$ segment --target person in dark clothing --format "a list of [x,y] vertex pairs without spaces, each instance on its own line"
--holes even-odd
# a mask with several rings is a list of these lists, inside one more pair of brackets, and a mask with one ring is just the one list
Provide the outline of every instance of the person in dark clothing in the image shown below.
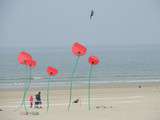
[[39,93],[35,95],[36,100],[35,103],[35,108],[42,108],[41,103],[42,105],[41,96],[41,92],[37,92]]

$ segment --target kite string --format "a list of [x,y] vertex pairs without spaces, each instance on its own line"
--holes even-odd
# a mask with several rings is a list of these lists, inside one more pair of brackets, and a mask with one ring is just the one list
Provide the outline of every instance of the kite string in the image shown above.
[[69,99],[68,112],[70,109],[72,98],[72,94],[73,82],[73,78],[75,71],[76,71],[79,60],[80,56],[78,56],[75,63],[71,76],[70,81],[70,95]]
[[90,101],[90,92],[91,80],[91,75],[93,66],[92,65],[90,66],[89,75],[88,88],[88,108],[89,112],[91,108]]

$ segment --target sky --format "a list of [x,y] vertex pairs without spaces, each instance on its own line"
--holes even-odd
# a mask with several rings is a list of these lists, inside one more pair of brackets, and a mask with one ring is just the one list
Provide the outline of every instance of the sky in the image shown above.
[[[160,45],[160,0],[0,0],[0,47],[46,47],[67,46],[71,44],[76,41],[92,46],[124,45]],[[94,9],[95,13],[92,20],[89,19],[91,9]]]

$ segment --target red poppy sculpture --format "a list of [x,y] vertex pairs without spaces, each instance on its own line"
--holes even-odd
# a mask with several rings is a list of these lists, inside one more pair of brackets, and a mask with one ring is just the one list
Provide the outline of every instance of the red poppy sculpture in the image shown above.
[[27,52],[23,51],[19,54],[18,59],[19,64],[21,64],[26,65],[26,61],[32,60],[32,56]]
[[88,60],[89,64],[92,65],[96,65],[100,63],[98,62],[100,62],[98,57],[94,56],[90,56]]
[[94,56],[90,56],[88,59],[88,61],[90,65],[89,75],[88,88],[88,109],[90,110],[91,109],[90,105],[91,107],[90,102],[90,88],[91,84],[90,86],[91,82],[90,84],[91,79],[91,75],[93,67],[94,66],[98,64],[99,64],[100,61],[98,57]]
[[86,54],[87,50],[87,48],[83,45],[77,42],[73,44],[72,49],[72,53],[77,56],[82,56]]
[[27,60],[26,63],[27,66],[32,69],[36,67],[37,62],[35,60],[31,59],[32,60]]
[[31,81],[31,69],[35,68],[37,63],[36,61],[32,59],[32,57],[28,52],[24,51],[20,52],[20,54],[18,56],[18,60],[19,64],[24,65],[25,65],[28,70],[29,68],[29,82],[26,78],[26,80],[24,84],[24,92],[21,105],[25,105],[24,106],[26,113],[29,113],[27,112],[27,108],[25,102],[25,101],[27,94],[27,92],[29,89]]
[[52,77],[57,75],[58,74],[58,70],[57,69],[50,66],[47,67],[47,72],[50,77],[50,79],[48,79],[47,93],[47,112],[49,109],[49,86],[51,78]]
[[86,54],[87,50],[87,48],[83,45],[77,42],[75,42],[72,46],[72,52],[77,58],[72,72],[70,82],[70,94],[69,92],[70,96],[69,99],[68,110],[70,110],[71,103],[72,99],[72,92],[73,84],[72,86],[73,82],[72,84],[73,80],[74,73],[76,72],[76,71],[80,56],[82,56]]

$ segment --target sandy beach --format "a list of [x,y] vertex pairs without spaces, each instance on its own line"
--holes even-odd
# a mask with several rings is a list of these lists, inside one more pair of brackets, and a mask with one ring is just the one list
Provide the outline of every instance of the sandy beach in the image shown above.
[[[47,113],[45,104],[46,102],[45,97],[46,99],[46,91],[44,90],[42,91],[43,107],[42,109],[32,109],[28,108],[29,112],[29,115],[24,115],[25,112],[23,107],[20,106],[21,98],[23,94],[23,90],[0,90],[0,109],[4,110],[0,112],[0,116],[1,120],[160,120],[160,85],[146,85],[141,87],[143,88],[138,88],[138,86],[132,86],[108,87],[104,87],[92,88],[91,95],[92,96],[91,101],[91,111],[88,111],[87,96],[87,89],[75,89],[73,92],[73,100],[79,97],[80,101],[79,103],[73,103],[69,112],[67,111],[68,99],[68,90],[54,90],[50,91],[50,105],[49,112]],[[29,95],[35,95],[38,90],[30,90]],[[39,113],[39,115],[34,115],[30,113]]]

